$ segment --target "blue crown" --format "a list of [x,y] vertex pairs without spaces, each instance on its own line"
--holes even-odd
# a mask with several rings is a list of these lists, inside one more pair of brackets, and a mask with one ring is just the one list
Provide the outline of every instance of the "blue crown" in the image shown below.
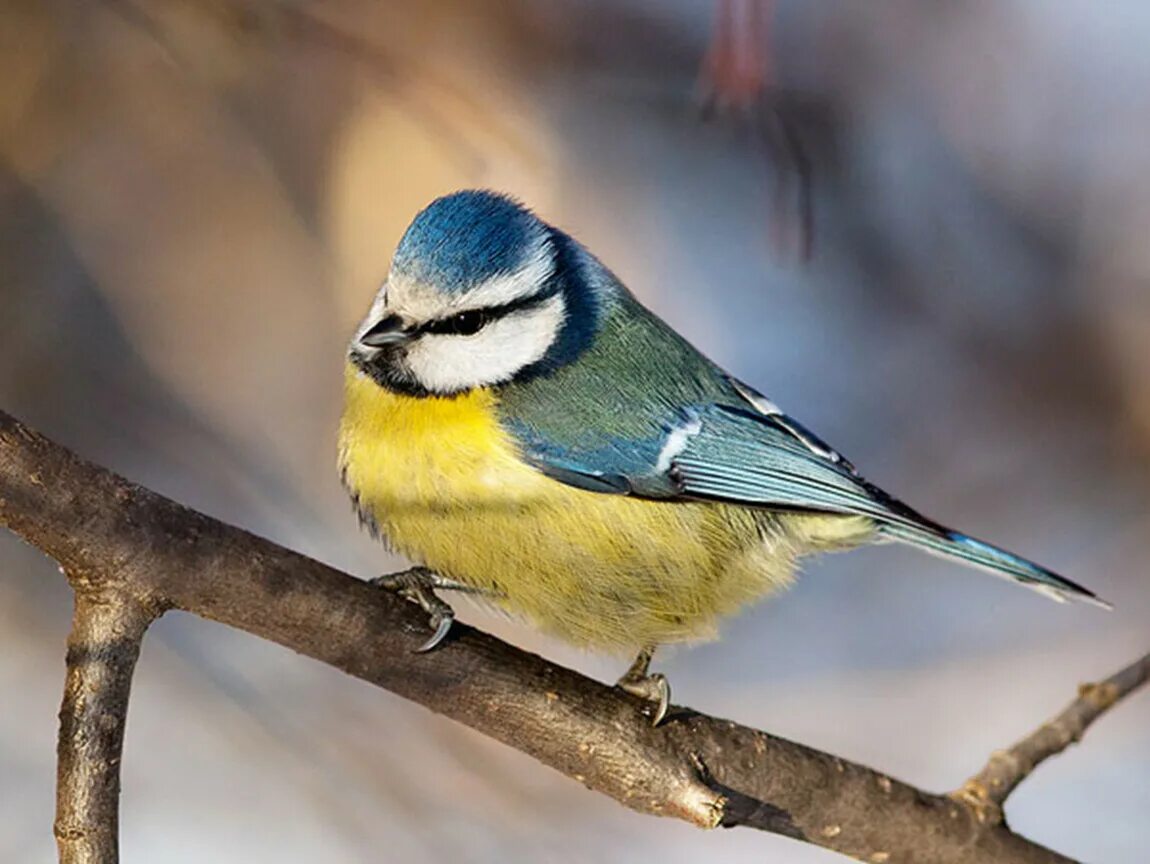
[[547,227],[529,210],[509,197],[486,190],[465,190],[438,198],[417,214],[398,244],[392,263],[394,271],[432,285],[445,292],[462,293],[497,275],[515,272],[547,234]]

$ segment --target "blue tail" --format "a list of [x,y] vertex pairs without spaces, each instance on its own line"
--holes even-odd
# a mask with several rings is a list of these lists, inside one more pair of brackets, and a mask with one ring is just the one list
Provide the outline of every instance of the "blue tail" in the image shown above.
[[938,555],[984,569],[994,575],[1011,579],[1061,602],[1070,599],[1087,602],[1110,610],[1112,606],[1089,590],[1043,567],[1002,549],[957,532],[926,525],[919,526],[900,522],[883,524],[880,529],[882,535]]

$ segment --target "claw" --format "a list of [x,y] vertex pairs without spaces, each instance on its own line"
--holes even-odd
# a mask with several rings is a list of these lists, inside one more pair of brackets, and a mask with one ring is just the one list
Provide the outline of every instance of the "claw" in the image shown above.
[[653,700],[655,703],[655,709],[652,719],[652,726],[658,726],[665,719],[670,703],[670,687],[665,676],[661,674],[657,674],[651,677],[655,684],[655,688],[658,692],[658,696],[657,700]]
[[432,613],[431,622],[435,627],[435,633],[422,645],[413,653],[424,653],[432,651],[446,638],[454,622],[454,613],[448,608],[446,612]]

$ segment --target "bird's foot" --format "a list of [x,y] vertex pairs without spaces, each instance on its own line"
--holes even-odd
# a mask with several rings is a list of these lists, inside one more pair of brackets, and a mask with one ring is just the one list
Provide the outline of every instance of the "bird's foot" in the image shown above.
[[625,676],[618,681],[616,686],[628,693],[644,700],[650,704],[652,725],[656,726],[660,724],[665,717],[669,706],[670,698],[670,686],[665,676],[659,673],[655,673],[639,678],[630,678]]
[[468,587],[443,578],[430,569],[417,566],[405,571],[381,576],[370,580],[371,584],[396,593],[420,606],[428,615],[433,634],[423,645],[416,649],[416,653],[425,653],[437,647],[448,635],[455,618],[453,608],[434,593],[434,589],[464,589]]
[[649,667],[654,651],[654,646],[642,650],[630,668],[615,684],[618,688],[649,703],[653,726],[658,726],[666,716],[670,702],[670,684],[662,673],[649,673]]

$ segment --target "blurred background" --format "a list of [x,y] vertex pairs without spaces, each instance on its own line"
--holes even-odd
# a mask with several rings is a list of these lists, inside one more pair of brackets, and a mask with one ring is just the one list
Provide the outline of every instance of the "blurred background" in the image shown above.
[[[403,226],[433,196],[464,186],[509,190],[588,244],[654,309],[711,355],[843,450],[871,478],[933,516],[1049,564],[1115,602],[1115,613],[1052,604],[1032,593],[913,552],[884,547],[811,562],[795,590],[728,623],[722,641],[662,654],[678,700],[875,766],[930,790],[954,788],[987,757],[1063,706],[1079,682],[1108,674],[1150,647],[1150,19],[1142,0],[878,0],[864,4],[832,0],[438,0],[416,4],[368,0],[5,0],[0,38],[0,406],[84,455],[185,502],[365,577],[399,566],[359,532],[333,467],[344,345],[383,277]],[[273,646],[186,615],[169,614],[149,634],[136,680],[124,763],[123,842],[126,861],[769,861],[803,864],[841,860],[811,847],[750,831],[708,832],[633,814],[521,756],[394,697]],[[51,861],[55,730],[71,595],[51,562],[0,532],[0,858],[12,863]],[[1007,815],[1017,830],[1076,858],[1144,862],[1150,826],[1150,693],[1141,693],[1099,722],[1081,746],[1042,767],[1011,799]],[[463,618],[609,681],[625,664],[543,640],[525,627],[463,608]]]

